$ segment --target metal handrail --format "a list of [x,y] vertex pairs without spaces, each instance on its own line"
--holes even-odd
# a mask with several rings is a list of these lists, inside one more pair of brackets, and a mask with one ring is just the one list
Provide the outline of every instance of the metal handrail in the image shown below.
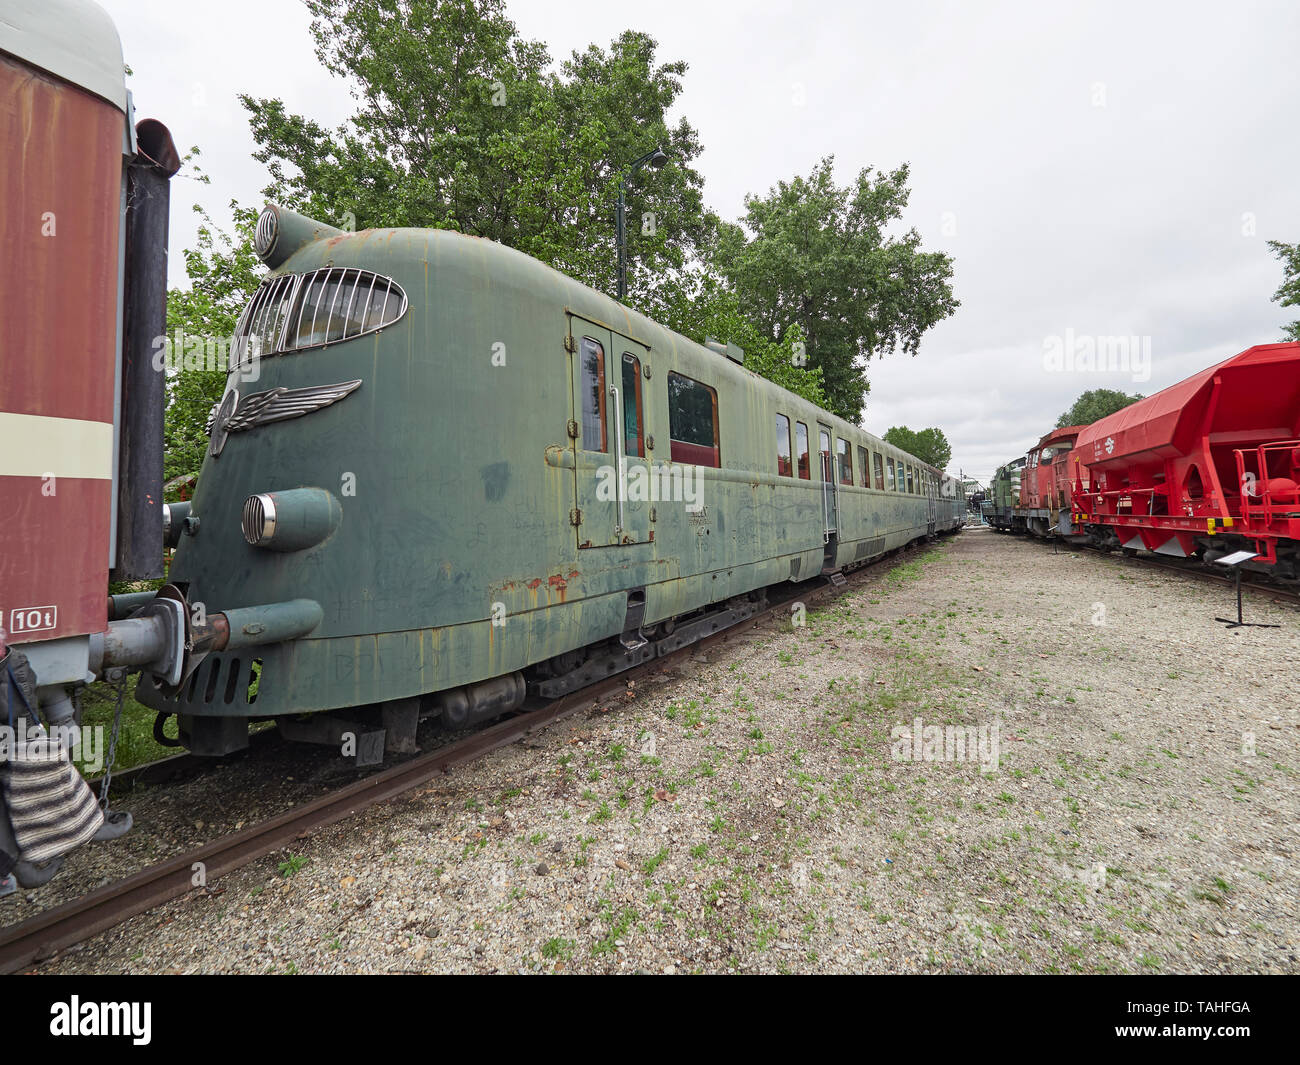
[[[1233,453],[1237,469],[1238,483],[1243,488],[1239,494],[1242,518],[1249,525],[1252,517],[1268,518],[1287,513],[1296,508],[1296,503],[1274,503],[1269,485],[1267,458],[1268,452],[1276,452],[1300,446],[1300,440],[1283,440],[1260,445],[1253,449],[1234,449]],[[1260,489],[1260,495],[1256,496],[1244,490],[1246,471],[1244,462],[1246,450],[1253,450],[1257,466],[1256,483]],[[1251,501],[1257,498],[1261,501],[1255,503]]]
[[626,463],[624,435],[625,431],[621,396],[618,387],[611,385],[608,392],[614,398],[616,417],[615,450],[617,465],[618,483],[616,487],[617,519],[615,533],[621,537],[623,533],[625,516],[624,507],[624,488],[626,476]]

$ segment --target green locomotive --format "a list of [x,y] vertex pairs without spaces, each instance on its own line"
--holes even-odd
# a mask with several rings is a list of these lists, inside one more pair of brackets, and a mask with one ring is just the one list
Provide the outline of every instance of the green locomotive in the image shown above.
[[389,749],[413,742],[415,717],[435,711],[457,726],[516,709],[529,692],[551,697],[686,643],[756,611],[764,587],[859,565],[917,539],[960,529],[963,499],[955,480],[745,369],[738,348],[694,343],[514,249],[449,231],[400,229],[345,233],[273,206],[258,220],[257,251],[271,269],[240,321],[226,394],[213,413],[210,444],[191,506],[169,511],[167,539],[178,547],[164,594],[183,600],[191,618],[190,657],[179,685],[144,676],[137,697],[163,714],[178,714],[183,741],[200,753],[219,754],[246,745],[248,720],[274,718],[290,737],[332,742],[349,730],[386,726]]
[[982,507],[984,521],[998,531],[1025,531],[1024,519],[1014,513],[1020,504],[1022,475],[1027,459],[1021,456],[996,471],[991,481],[988,496]]

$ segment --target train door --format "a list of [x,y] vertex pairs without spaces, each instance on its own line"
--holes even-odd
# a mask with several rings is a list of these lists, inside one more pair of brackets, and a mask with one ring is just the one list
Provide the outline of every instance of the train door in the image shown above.
[[602,325],[571,315],[569,345],[572,355],[573,402],[570,429],[574,449],[575,501],[572,516],[580,549],[641,543],[651,539],[649,513],[657,498],[648,455],[652,437],[646,423],[651,407],[645,390],[648,348]]
[[819,423],[819,450],[821,462],[824,521],[824,541],[830,543],[837,530],[837,506],[836,479],[831,446],[831,430]]
[[929,536],[934,536],[936,531],[937,513],[937,485],[936,478],[928,472],[923,471],[922,476],[924,480],[927,502],[927,531]]

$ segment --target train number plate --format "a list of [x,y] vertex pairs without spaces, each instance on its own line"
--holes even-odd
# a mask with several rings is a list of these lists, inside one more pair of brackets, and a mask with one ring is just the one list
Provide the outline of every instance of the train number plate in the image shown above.
[[57,625],[57,605],[11,608],[8,617],[8,632],[11,637],[55,629]]

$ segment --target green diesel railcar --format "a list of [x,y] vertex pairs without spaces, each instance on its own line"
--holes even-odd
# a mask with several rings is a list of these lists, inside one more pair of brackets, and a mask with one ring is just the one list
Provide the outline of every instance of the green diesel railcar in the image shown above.
[[[839,571],[962,524],[962,495],[951,478],[744,368],[737,349],[696,344],[518,251],[449,231],[402,229],[345,234],[271,206],[259,220],[257,250],[272,269],[241,319],[227,393],[213,415],[210,446],[188,514],[174,510],[168,537],[179,544],[169,577],[194,620],[187,676],[176,688],[145,677],[140,701],[180,717],[183,736],[198,752],[220,753],[246,744],[248,718],[277,718],[290,735],[328,739],[366,707],[381,707],[394,737],[410,729],[419,701],[458,724],[516,707],[531,687],[546,696],[652,656],[752,612],[765,586]],[[352,708],[309,725],[295,715]]]

